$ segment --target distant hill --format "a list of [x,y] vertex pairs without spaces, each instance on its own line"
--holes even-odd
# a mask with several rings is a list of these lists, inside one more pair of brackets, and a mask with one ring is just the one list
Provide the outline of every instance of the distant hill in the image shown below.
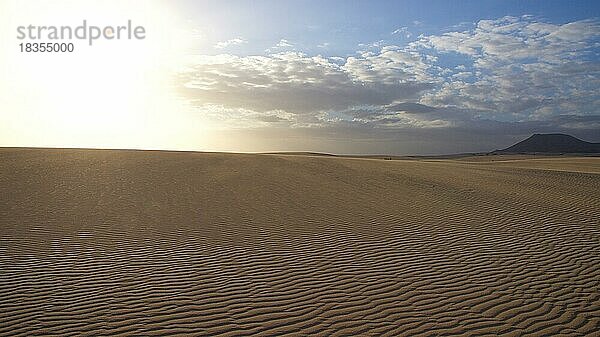
[[587,142],[566,134],[535,134],[530,137],[514,145],[502,150],[497,150],[492,153],[500,154],[523,153],[600,153],[600,143],[593,143]]

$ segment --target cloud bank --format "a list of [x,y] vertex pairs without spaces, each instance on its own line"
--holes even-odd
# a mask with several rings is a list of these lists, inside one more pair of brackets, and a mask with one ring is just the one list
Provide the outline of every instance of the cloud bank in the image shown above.
[[[543,22],[529,16],[478,21],[467,30],[451,31],[437,35],[420,36],[402,46],[379,42],[367,51],[357,51],[355,55],[339,57],[315,56],[296,51],[283,51],[293,45],[283,38],[263,56],[238,56],[226,54],[214,56],[196,55],[187,69],[179,74],[178,83],[181,94],[195,106],[198,113],[236,128],[276,128],[304,130],[308,133],[334,133],[350,139],[394,139],[398,141],[407,135],[417,139],[442,142],[449,137],[456,141],[474,141],[473,135],[487,134],[500,140],[494,144],[499,144],[533,132],[567,132],[594,141],[600,141],[600,97],[597,92],[600,87],[600,21],[585,20],[561,24]],[[223,43],[222,47],[238,43],[231,39]],[[405,32],[399,29],[391,35]]]

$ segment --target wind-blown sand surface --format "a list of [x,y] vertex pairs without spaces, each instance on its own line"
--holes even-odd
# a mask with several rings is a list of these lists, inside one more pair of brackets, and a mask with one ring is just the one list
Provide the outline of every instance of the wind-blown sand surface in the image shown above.
[[95,150],[0,149],[0,336],[90,336],[113,335],[150,336],[242,336],[280,335],[335,336],[535,335],[598,336],[600,327],[600,158],[525,160],[495,162],[383,160],[328,157]]

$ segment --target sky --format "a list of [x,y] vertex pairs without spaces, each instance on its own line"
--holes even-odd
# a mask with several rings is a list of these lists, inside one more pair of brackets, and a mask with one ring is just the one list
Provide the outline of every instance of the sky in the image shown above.
[[[508,146],[535,133],[567,133],[591,142],[600,142],[600,3],[593,1],[190,1],[6,1],[0,4],[0,57],[0,146],[93,147],[248,152],[279,151],[306,151],[354,154],[435,154],[490,151]],[[31,25],[79,26],[85,18],[90,25],[116,26],[130,22],[145,29],[145,39],[121,40],[63,40],[75,44],[73,53],[23,53],[19,43],[57,42],[48,38],[18,40],[16,27]]]

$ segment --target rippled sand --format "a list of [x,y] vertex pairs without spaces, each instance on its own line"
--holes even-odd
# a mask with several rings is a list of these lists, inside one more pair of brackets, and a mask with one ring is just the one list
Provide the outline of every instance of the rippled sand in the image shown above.
[[249,336],[274,335],[341,336],[530,335],[598,336],[600,325],[600,158],[488,161],[449,160],[435,161],[362,159],[327,157],[91,150],[0,149],[0,336],[81,336],[121,335],[142,336]]

